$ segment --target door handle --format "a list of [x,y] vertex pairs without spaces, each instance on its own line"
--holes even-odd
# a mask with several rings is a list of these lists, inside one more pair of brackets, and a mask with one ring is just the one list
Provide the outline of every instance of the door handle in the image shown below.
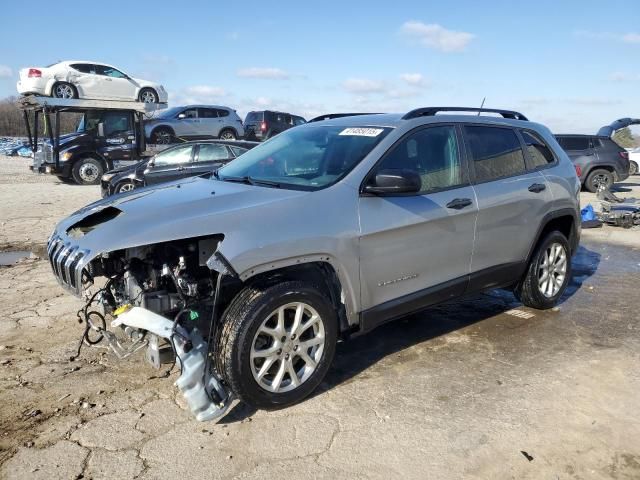
[[546,189],[546,185],[537,183],[534,183],[528,187],[528,189],[530,192],[539,193],[545,190]]
[[446,204],[446,207],[449,208],[459,210],[464,208],[472,204],[472,200],[467,198],[457,198],[453,200]]

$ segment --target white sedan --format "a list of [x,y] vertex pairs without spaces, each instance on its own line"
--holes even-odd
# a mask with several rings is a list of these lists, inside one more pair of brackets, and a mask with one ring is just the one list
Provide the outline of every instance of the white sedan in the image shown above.
[[167,93],[162,85],[144,80],[133,78],[113,66],[100,63],[84,61],[64,61],[45,67],[30,67],[19,70],[20,79],[17,84],[17,91],[22,95],[32,94],[62,98],[73,98],[119,100],[130,100],[148,103],[166,103],[168,99]]

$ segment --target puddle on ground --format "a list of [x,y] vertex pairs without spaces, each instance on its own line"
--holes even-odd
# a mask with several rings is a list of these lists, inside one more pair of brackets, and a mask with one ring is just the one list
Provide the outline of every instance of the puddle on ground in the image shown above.
[[0,266],[12,266],[19,262],[20,260],[30,258],[36,258],[36,255],[29,251],[13,251],[9,252],[0,252]]

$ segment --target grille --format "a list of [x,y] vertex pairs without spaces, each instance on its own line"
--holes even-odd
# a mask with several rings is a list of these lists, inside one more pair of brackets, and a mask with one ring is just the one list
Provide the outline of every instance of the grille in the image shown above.
[[42,148],[43,156],[43,162],[46,163],[52,163],[54,162],[53,157],[53,149],[52,145],[45,143],[44,143]]
[[89,252],[62,240],[60,237],[54,235],[49,241],[47,250],[50,263],[53,271],[60,285],[75,294],[81,296],[83,291],[82,284],[82,274],[85,264],[86,258]]

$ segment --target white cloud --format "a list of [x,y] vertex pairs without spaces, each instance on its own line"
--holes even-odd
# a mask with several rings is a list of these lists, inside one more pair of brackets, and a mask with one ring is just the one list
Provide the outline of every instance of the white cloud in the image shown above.
[[412,86],[424,86],[428,83],[421,73],[405,73],[400,75],[400,77],[403,81]]
[[603,40],[614,41],[631,44],[640,44],[640,33],[634,32],[630,32],[625,34],[621,34],[609,32],[599,32],[584,30],[578,30],[574,31],[574,35],[581,38],[585,38],[597,40]]
[[639,44],[640,44],[640,33],[628,33],[622,36],[622,41],[626,43]]
[[285,71],[279,68],[271,67],[251,67],[247,68],[244,68],[237,71],[237,76],[242,77],[248,78],[269,79],[287,79],[290,75]]
[[349,78],[343,83],[343,87],[350,93],[360,94],[383,93],[386,89],[385,84],[379,81],[363,78]]
[[207,97],[218,97],[226,95],[226,91],[222,87],[203,85],[196,85],[185,88],[185,93],[189,95]]
[[0,78],[7,77],[11,77],[13,76],[13,72],[11,68],[5,65],[0,65]]
[[401,33],[409,37],[416,39],[423,46],[445,52],[459,52],[465,50],[466,46],[477,36],[467,32],[449,30],[438,24],[427,24],[417,21],[406,21],[401,28]]

